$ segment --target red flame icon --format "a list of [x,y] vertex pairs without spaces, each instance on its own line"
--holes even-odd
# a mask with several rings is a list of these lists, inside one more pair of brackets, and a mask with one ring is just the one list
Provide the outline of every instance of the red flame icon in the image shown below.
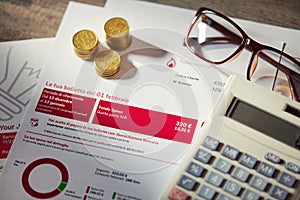
[[167,63],[168,67],[172,67],[170,68],[175,67],[176,63],[175,59],[173,58],[171,58]]
[[39,120],[36,118],[31,118],[30,121],[31,127],[35,127],[38,126]]

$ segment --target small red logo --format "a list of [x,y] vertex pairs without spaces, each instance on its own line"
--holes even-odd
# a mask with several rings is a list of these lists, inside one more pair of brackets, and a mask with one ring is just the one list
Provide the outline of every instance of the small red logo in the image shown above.
[[174,67],[175,67],[176,63],[175,59],[173,58],[169,58],[171,59],[167,62],[167,66],[171,68]]
[[33,127],[39,126],[38,125],[39,120],[36,118],[31,118],[30,123],[32,128]]

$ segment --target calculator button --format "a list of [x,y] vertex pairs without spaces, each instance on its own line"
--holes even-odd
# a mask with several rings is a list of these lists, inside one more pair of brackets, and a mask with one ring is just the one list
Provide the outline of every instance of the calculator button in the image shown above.
[[197,192],[197,193],[199,196],[209,200],[212,199],[213,199],[213,198],[216,193],[216,191],[208,186],[204,185],[201,185],[198,191]]
[[195,155],[194,158],[199,161],[206,164],[207,163],[209,162],[212,156],[210,153],[202,149],[199,149]]
[[265,154],[265,159],[276,164],[279,164],[281,159],[280,158],[280,157],[270,152],[269,152]]
[[250,181],[250,183],[249,183],[252,187],[261,191],[264,191],[268,183],[267,180],[258,176],[254,176]]
[[211,150],[215,150],[217,149],[219,145],[219,141],[216,139],[210,136],[206,136],[206,137],[203,142],[202,145],[206,147]]
[[300,173],[300,166],[295,164],[291,162],[287,162],[289,163],[286,163],[285,168],[290,171],[295,173],[298,174]]
[[226,157],[232,160],[236,160],[237,156],[238,158],[239,150],[229,145],[226,145],[222,150],[221,154]]
[[249,176],[249,172],[239,167],[237,167],[232,171],[231,176],[240,181],[245,182]]
[[261,162],[257,170],[259,173],[264,175],[268,177],[272,177],[275,171],[275,167],[272,166],[264,162]]
[[217,187],[219,187],[223,181],[223,177],[218,174],[214,172],[210,171],[206,177],[205,180],[209,183]]
[[196,181],[195,181],[191,178],[187,176],[183,175],[180,179],[178,183],[178,185],[182,187],[187,190],[192,190],[194,187],[196,183]]
[[239,160],[239,163],[251,169],[253,169],[257,161],[257,159],[252,156],[245,153],[243,154],[242,155]]
[[278,182],[284,185],[289,187],[293,187],[294,184],[296,180],[296,177],[293,176],[285,172],[281,172],[278,178]]
[[242,199],[245,200],[258,200],[260,198],[259,194],[251,190],[247,189],[243,192],[242,197]]
[[191,162],[186,170],[187,172],[197,177],[200,177],[204,169],[203,167],[193,162]]
[[241,189],[241,186],[235,182],[229,181],[227,181],[223,188],[225,191],[233,195],[237,196],[239,193]]
[[230,169],[232,165],[227,161],[221,158],[219,158],[219,159],[215,161],[213,167],[218,170],[224,173],[227,173]]
[[170,200],[188,200],[189,198],[189,196],[184,192],[176,188],[173,188],[168,197]]
[[273,197],[279,200],[284,200],[286,199],[288,195],[288,191],[276,185],[273,185],[273,186],[270,191],[269,194]]
[[220,194],[217,198],[216,200],[233,200],[233,199],[223,194]]

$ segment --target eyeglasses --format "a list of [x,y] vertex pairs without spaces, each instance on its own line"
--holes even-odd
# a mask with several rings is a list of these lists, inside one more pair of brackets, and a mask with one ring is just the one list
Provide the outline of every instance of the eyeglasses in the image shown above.
[[251,57],[246,72],[247,79],[262,85],[270,89],[281,93],[299,102],[300,102],[300,62],[291,56],[283,52],[284,48],[281,50],[265,45],[259,43],[252,39],[234,22],[229,18],[222,14],[210,9],[201,7],[197,12],[193,20],[185,40],[186,45],[194,54],[207,62],[217,65],[220,65],[231,61],[241,54],[242,50],[246,49],[252,52]]

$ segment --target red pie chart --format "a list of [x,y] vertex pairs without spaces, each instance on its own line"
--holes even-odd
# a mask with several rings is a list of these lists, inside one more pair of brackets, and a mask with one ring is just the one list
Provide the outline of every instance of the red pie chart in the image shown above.
[[[68,181],[69,177],[67,169],[61,162],[55,159],[49,158],[44,158],[36,160],[28,165],[23,173],[22,178],[22,183],[23,187],[27,193],[33,197],[41,199],[45,199],[54,197],[59,194],[66,188]],[[51,165],[55,167],[59,170],[61,175],[61,179],[60,183],[57,187],[52,190],[48,192],[40,192],[35,190],[30,184],[29,177],[32,171],[37,167],[41,165],[45,165],[46,164]]]

